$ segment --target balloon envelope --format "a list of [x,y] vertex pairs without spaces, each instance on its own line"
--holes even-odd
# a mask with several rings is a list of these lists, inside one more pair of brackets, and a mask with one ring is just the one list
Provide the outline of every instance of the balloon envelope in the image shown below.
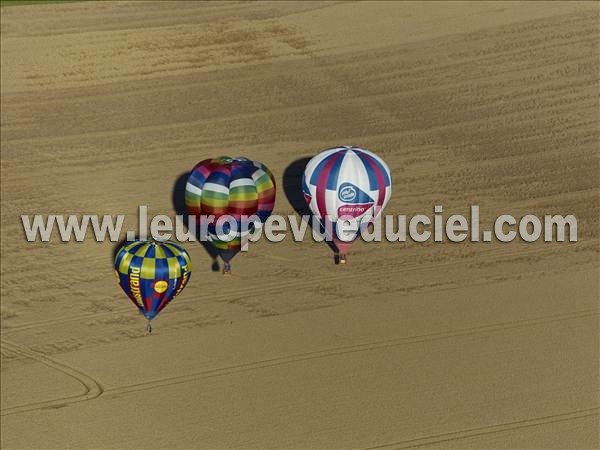
[[[276,192],[274,177],[264,164],[241,157],[234,158],[223,156],[218,158],[203,160],[192,169],[186,186],[185,201],[188,214],[196,217],[198,224],[201,216],[214,216],[208,224],[208,238],[224,260],[228,261],[239,251],[250,233],[256,228],[261,226],[271,214],[274,207]],[[223,234],[218,233],[217,223],[223,216],[229,216],[234,223],[229,223],[223,220]],[[255,217],[251,222],[242,224],[242,216]]]
[[115,273],[123,290],[144,316],[149,320],[153,319],[169,302],[181,292],[188,282],[191,272],[191,263],[188,253],[181,247],[173,242],[141,241],[130,241],[122,245],[115,256]]
[[372,152],[358,147],[344,146],[324,150],[309,161],[305,169],[303,180],[303,191],[306,202],[315,216],[319,218],[322,224],[331,236],[341,252],[345,253],[360,233],[361,227],[365,227],[379,216],[391,197],[391,176],[389,168],[383,160]]

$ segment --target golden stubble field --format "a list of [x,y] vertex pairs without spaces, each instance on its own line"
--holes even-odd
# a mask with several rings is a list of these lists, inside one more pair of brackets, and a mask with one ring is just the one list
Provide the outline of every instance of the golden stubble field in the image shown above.
[[[598,448],[599,173],[598,60],[600,32],[598,3],[350,3],[84,2],[78,3],[1,7],[1,139],[2,447],[187,448],[402,448],[416,446],[447,448]],[[575,214],[580,235],[577,243],[356,243],[348,267],[333,266],[328,246],[312,242],[257,243],[235,259],[232,278],[211,272],[210,258],[198,244],[187,244],[194,267],[189,287],[155,320],[155,334],[145,338],[142,320],[115,283],[112,265],[114,242],[25,243],[20,214],[125,214],[128,229],[136,226],[138,205],[147,204],[151,214],[174,214],[183,176],[198,160],[222,154],[245,155],[266,163],[279,183],[276,214],[294,214],[294,185],[302,160],[329,146],[350,143],[375,150],[388,162],[395,180],[387,214],[433,213],[434,203],[450,213],[467,213],[471,204],[480,204],[483,228],[499,214]]]

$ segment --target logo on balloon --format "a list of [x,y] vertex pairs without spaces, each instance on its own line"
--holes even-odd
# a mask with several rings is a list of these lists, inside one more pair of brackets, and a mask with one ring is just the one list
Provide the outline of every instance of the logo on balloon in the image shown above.
[[339,192],[339,199],[342,201],[347,202],[351,202],[356,199],[357,194],[357,190],[352,186],[347,183],[346,184],[341,186]]
[[154,289],[155,291],[160,294],[166,291],[168,287],[168,283],[166,281],[162,280],[155,282]]
[[361,216],[367,212],[374,204],[374,200],[365,192],[353,184],[346,182],[341,185],[338,192],[338,196],[341,201],[349,204],[338,206],[338,217],[349,217],[356,218]]
[[347,217],[356,218],[361,216],[373,206],[373,202],[369,204],[348,205],[340,206],[338,209],[338,217],[342,218],[343,217]]

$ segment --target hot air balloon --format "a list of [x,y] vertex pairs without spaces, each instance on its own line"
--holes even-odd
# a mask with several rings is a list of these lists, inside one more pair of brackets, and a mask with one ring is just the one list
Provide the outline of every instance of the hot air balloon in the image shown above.
[[[231,260],[247,241],[249,234],[262,225],[271,214],[275,203],[276,189],[273,175],[264,164],[241,157],[233,158],[226,156],[203,160],[192,169],[187,182],[185,193],[185,202],[188,215],[195,216],[198,224],[203,216],[215,216],[207,223],[208,239],[216,249],[224,262],[223,274],[231,274]],[[236,226],[235,230],[226,222],[222,222],[224,233],[218,234],[217,221],[224,216],[229,216]],[[257,216],[242,227],[242,216]]]
[[370,151],[352,146],[342,146],[324,150],[309,161],[305,169],[302,186],[305,199],[310,209],[329,233],[339,251],[339,263],[346,264],[346,255],[352,243],[359,235],[360,231],[379,216],[391,197],[391,175],[388,167],[382,159]]
[[147,320],[146,330],[149,335],[152,331],[151,320],[174,298],[181,293],[189,280],[191,272],[191,264],[189,255],[181,246],[169,241],[162,242],[156,241],[136,241],[128,241],[120,247],[116,254],[114,266],[116,275],[123,290]]

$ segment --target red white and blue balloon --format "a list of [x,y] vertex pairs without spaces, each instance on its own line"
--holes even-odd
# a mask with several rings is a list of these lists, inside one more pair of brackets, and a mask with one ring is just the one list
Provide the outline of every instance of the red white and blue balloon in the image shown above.
[[[391,175],[388,166],[379,156],[368,150],[351,146],[343,146],[324,150],[309,161],[305,169],[303,180],[303,192],[309,208],[325,227],[327,219],[331,223],[332,237],[341,253],[346,253],[352,243],[359,235],[361,228],[365,228],[381,214],[391,195]],[[343,220],[343,227],[339,222]]]

